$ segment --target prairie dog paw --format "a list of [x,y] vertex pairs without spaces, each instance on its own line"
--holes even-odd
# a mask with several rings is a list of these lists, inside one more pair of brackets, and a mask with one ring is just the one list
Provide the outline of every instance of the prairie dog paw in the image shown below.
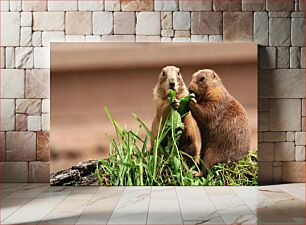
[[203,172],[201,171],[195,172],[197,171],[193,171],[193,173],[192,173],[194,177],[202,177],[203,176]]
[[190,104],[192,105],[196,105],[197,104],[197,100],[193,97],[191,98],[190,99]]
[[200,157],[196,157],[194,161],[195,161],[196,164],[199,164],[200,162]]
[[174,100],[171,104],[174,109],[178,109],[180,101],[178,99],[174,99]]

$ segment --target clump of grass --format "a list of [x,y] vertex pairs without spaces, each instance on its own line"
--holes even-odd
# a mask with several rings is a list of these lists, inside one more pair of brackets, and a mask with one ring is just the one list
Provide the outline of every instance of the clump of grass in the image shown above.
[[[257,185],[257,151],[252,151],[240,161],[224,164],[219,164],[210,169],[206,177],[194,177],[193,173],[200,170],[200,166],[195,163],[194,158],[179,149],[179,140],[184,128],[182,121],[182,117],[188,112],[188,103],[190,99],[189,95],[185,99],[181,100],[178,110],[171,108],[170,112],[163,125],[160,124],[158,134],[155,139],[151,132],[141,119],[134,115],[138,125],[137,131],[132,131],[122,127],[116,122],[107,108],[105,108],[105,112],[116,130],[116,137],[111,141],[109,158],[100,160],[97,166],[95,174],[99,181],[100,185],[113,186],[123,185],[126,186],[136,186],[141,185],[150,186],[155,185],[159,186],[178,185],[182,186],[191,185]],[[175,97],[175,92],[169,92],[169,101],[172,102]],[[154,140],[150,149],[149,142],[150,137]],[[139,134],[145,132],[145,137],[141,138]],[[190,159],[187,165],[186,158]],[[166,141],[166,146],[161,144]]]

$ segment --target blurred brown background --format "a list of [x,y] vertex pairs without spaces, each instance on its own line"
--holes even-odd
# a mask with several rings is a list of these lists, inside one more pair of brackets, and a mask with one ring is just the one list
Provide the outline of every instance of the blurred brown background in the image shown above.
[[114,135],[114,131],[104,112],[103,107],[107,106],[112,113],[114,118],[122,125],[126,125],[128,129],[136,129],[137,124],[131,113],[135,113],[150,126],[155,112],[155,107],[152,96],[153,87],[157,81],[161,68],[167,65],[174,65],[180,67],[185,81],[188,87],[192,74],[199,69],[206,68],[212,68],[219,74],[230,93],[240,101],[247,111],[252,126],[252,149],[257,149],[257,45],[249,43],[224,43],[220,44],[202,43],[177,43],[173,44],[159,43],[51,43],[51,172],[67,168],[83,160],[90,159],[98,159],[107,157],[110,139]]

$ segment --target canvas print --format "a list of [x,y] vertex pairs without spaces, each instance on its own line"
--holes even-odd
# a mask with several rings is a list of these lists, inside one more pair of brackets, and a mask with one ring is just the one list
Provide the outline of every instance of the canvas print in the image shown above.
[[102,43],[51,43],[51,174],[50,179],[51,185],[78,185],[127,186],[207,186],[240,185],[253,186],[258,184],[257,145],[257,45],[249,43]]

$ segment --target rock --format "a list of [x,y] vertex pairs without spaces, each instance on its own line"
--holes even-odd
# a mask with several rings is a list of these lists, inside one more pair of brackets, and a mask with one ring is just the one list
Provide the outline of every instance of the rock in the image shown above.
[[160,35],[161,26],[160,25],[160,12],[140,12],[137,14],[136,33],[138,35]]
[[0,4],[1,12],[5,12],[9,11],[9,0],[2,0],[1,2],[0,0]]
[[305,68],[305,48],[303,48],[305,47],[301,48],[301,60],[300,65],[301,63],[301,68]]
[[227,41],[252,41],[253,39],[253,14],[250,12],[225,12],[223,15],[223,22],[224,20],[223,30],[224,40]]
[[161,40],[161,42],[172,42],[172,38],[170,37],[162,37]]
[[136,18],[135,12],[114,12],[114,34],[135,34],[135,30]]
[[154,3],[154,7],[155,11],[178,11],[178,0],[165,0],[167,1],[161,0],[155,0]]
[[100,42],[101,40],[101,36],[99,35],[86,35],[85,37],[85,41],[88,42]]
[[301,56],[300,54],[301,52],[299,47],[290,47],[290,68],[294,68],[296,69],[301,68],[300,62]]
[[264,141],[267,142],[277,142],[286,141],[286,132],[265,132],[264,135]]
[[269,45],[272,46],[290,46],[291,41],[290,40],[290,18],[270,18],[269,21]]
[[230,11],[232,12],[241,11],[242,5],[241,0],[225,0],[227,1],[221,0],[213,0],[213,7],[214,11]]
[[289,12],[269,12],[269,17],[272,18],[289,18],[291,13]]
[[22,10],[25,11],[31,11],[29,12],[35,11],[33,12],[37,11],[41,11],[39,12],[46,11],[47,9],[47,2],[49,1],[43,0],[22,0]]
[[282,182],[282,167],[280,166],[274,166],[274,162],[273,164],[272,172],[273,174],[273,184],[281,184]]
[[35,47],[34,50],[34,68],[39,69],[51,68],[50,67],[50,48],[48,47]]
[[209,37],[209,42],[223,42],[223,36],[221,35],[209,35],[208,39]]
[[91,174],[95,172],[98,161],[96,160],[88,160],[86,161],[81,162],[75,166],[72,166],[71,168],[54,173],[53,172],[50,176],[50,182],[51,186],[81,186],[98,185],[98,181],[96,177]]
[[49,70],[45,69],[35,69],[33,70],[27,70],[26,73],[26,98],[49,98],[50,96],[49,89],[50,91],[50,75]]
[[85,35],[65,35],[65,42],[85,42]]
[[164,30],[161,30],[161,36],[164,37],[173,37],[174,35],[174,30],[172,29],[168,29]]
[[18,68],[33,68],[33,47],[17,47],[15,50],[15,67]]
[[291,40],[292,46],[300,46],[300,47],[304,46],[304,18],[292,18],[291,23]]
[[30,12],[21,12],[21,26],[25,26],[30,27],[32,26],[32,13]]
[[259,92],[259,97],[264,98],[304,98],[305,92],[304,81],[305,83],[304,70],[300,69],[278,69],[274,70],[262,70],[259,74],[259,87],[258,94]]
[[100,34],[98,35],[111,34],[113,31],[113,13],[111,12],[93,12],[93,34]]
[[298,145],[302,146],[306,145],[305,138],[305,132],[296,132],[295,135],[295,145]]
[[173,15],[173,29],[176,30],[189,30],[190,28],[190,13],[188,12],[174,12]]
[[122,11],[152,11],[154,8],[154,0],[121,0],[121,7]]
[[41,100],[39,99],[16,99],[16,113],[22,113],[30,115],[37,115],[41,113]]
[[24,98],[24,85],[25,87],[24,78],[24,72],[23,70],[11,69],[2,69],[1,72],[1,81],[0,85],[1,89],[1,97],[4,98]]
[[0,37],[1,42],[1,46],[19,46],[20,36],[20,13],[16,12],[1,12],[1,39]]
[[20,45],[21,46],[31,46],[32,40],[32,28],[30,27],[21,27]]
[[294,142],[295,140],[295,132],[287,132],[287,139],[285,139],[289,142]]
[[191,5],[190,0],[179,0],[179,7],[180,11],[212,11],[212,0],[194,0]]
[[242,0],[242,10],[245,11],[264,11],[265,9],[265,0]]
[[265,112],[259,112],[258,115],[258,131],[268,131],[269,129],[269,113]]
[[[0,109],[1,107],[0,114],[0,119],[1,117],[0,124],[0,130],[3,131],[7,131],[14,130],[15,128],[15,103],[14,99],[0,99]],[[1,96],[3,97],[2,94]]]
[[172,29],[173,25],[172,27],[172,21],[173,21],[172,17],[172,13],[170,12],[161,12],[161,25],[162,29]]
[[266,69],[272,69],[276,68],[276,48],[274,47],[263,47],[259,46],[259,68]]
[[63,0],[48,0],[48,11],[77,11],[78,9],[78,0],[71,0],[67,1]]
[[260,162],[259,160],[258,165],[258,177],[259,185],[271,184],[272,182],[273,173],[272,172],[272,162]]
[[5,50],[5,57],[6,69],[11,69],[15,67],[15,51],[14,47],[6,47]]
[[305,171],[306,162],[283,162],[282,167],[282,182],[285,183],[302,183],[306,182],[306,178]]
[[294,159],[294,155],[295,149],[294,142],[277,142],[279,143],[275,143],[275,160],[278,161],[293,161]]
[[108,0],[106,1],[105,2],[105,11],[120,11],[120,0]]
[[138,35],[136,37],[136,42],[160,42],[160,36],[154,35],[154,36]]
[[65,25],[65,34],[71,35],[72,34],[76,34],[80,35],[81,34],[92,34],[92,13],[90,12],[66,12]]
[[190,37],[175,37],[171,40],[174,42],[190,42]]
[[290,58],[289,47],[277,47],[277,52],[276,50],[277,56],[276,55],[277,62],[277,68],[289,68],[290,66]]
[[64,20],[65,20],[64,16],[64,12],[33,12],[33,30],[36,31],[38,30],[43,31],[64,31],[65,26],[64,25]]
[[293,11],[294,9],[294,0],[266,0],[266,5],[267,11]]
[[262,162],[263,161],[274,161],[274,143],[259,143],[258,146],[258,160]]
[[259,98],[258,101],[258,111],[261,112],[269,112],[269,99],[261,98]]
[[270,129],[272,131],[300,131],[301,129],[301,100],[299,99],[271,99],[270,111],[269,115]]
[[296,146],[295,149],[295,161],[305,161],[305,146]]
[[305,4],[304,1],[306,0],[299,0],[299,9],[300,11],[304,11],[304,10],[305,6],[304,8]]
[[[100,11],[104,9],[104,1],[102,0],[79,0],[78,3],[78,7],[80,11]],[[106,2],[107,2],[111,0],[107,0]]]
[[222,22],[223,24],[222,17],[222,13],[218,12],[192,12],[191,15],[191,33],[196,35],[211,34],[222,34]]
[[103,35],[102,37],[102,41],[105,42],[135,42],[135,38],[136,39],[135,35]]
[[191,35],[191,42],[208,42],[208,35]]
[[42,123],[42,130],[45,131],[50,131],[50,114],[43,114],[41,115],[42,119],[41,117]]
[[190,39],[190,31],[175,31],[175,35],[173,36],[178,37],[189,37]]
[[257,44],[265,46],[268,46],[269,42],[269,36],[268,23],[268,14],[265,12],[255,12],[254,15],[254,40]]
[[0,162],[1,172],[6,175],[5,176],[1,176],[0,181],[6,183],[16,183],[14,182],[24,183],[28,182],[28,162]]
[[6,156],[7,161],[35,161],[36,159],[36,133],[34,132],[7,132],[6,137],[6,151],[7,155]]
[[50,145],[49,136],[49,132],[42,131],[38,131],[40,132],[37,132],[37,160],[42,161],[49,161],[50,159]]
[[43,99],[42,102],[42,113],[49,113],[50,111],[50,99]]
[[0,132],[0,162],[5,161],[5,132]]
[[29,131],[40,131],[41,129],[41,116],[28,116],[27,120],[28,128]]
[[47,32],[42,32],[42,45],[45,46],[50,46],[50,42],[64,42],[65,40],[65,33],[61,31],[45,31]]
[[38,183],[49,183],[50,171],[50,164],[49,162],[45,162],[35,161],[33,162],[29,162],[29,182]]
[[42,44],[42,32],[40,31],[35,31],[34,33],[33,31],[32,38],[32,45],[35,47],[40,47]]
[[16,114],[16,131],[27,131],[27,115],[23,114]]

